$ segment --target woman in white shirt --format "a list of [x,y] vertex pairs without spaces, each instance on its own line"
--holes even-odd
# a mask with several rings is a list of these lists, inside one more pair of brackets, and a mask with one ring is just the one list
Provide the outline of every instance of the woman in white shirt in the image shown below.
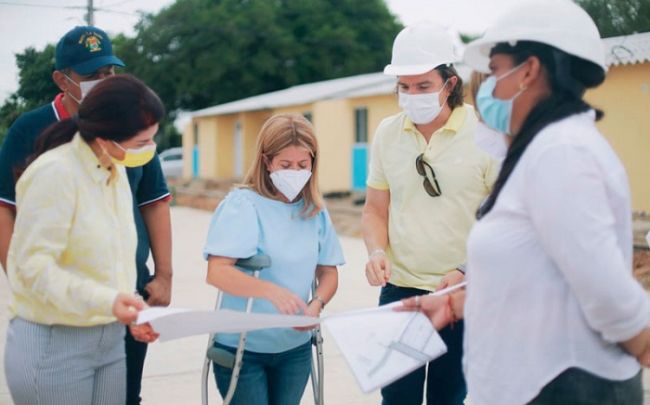
[[480,209],[468,242],[468,291],[451,297],[406,300],[407,307],[422,306],[438,328],[465,314],[465,372],[472,404],[642,404],[641,366],[650,360],[650,304],[646,293],[632,277],[632,232],[629,188],[624,166],[594,124],[603,115],[582,100],[585,90],[603,83],[606,70],[603,46],[597,28],[589,16],[573,2],[562,0],[536,0],[522,2],[504,14],[484,36],[466,47],[465,62],[478,71],[490,71],[491,76],[481,85],[476,102],[485,124],[513,137],[493,192]]

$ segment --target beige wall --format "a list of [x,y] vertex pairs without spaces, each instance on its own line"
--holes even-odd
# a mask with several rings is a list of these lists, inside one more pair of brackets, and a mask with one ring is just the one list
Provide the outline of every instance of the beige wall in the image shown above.
[[650,63],[611,67],[608,73],[606,81],[599,87],[587,93],[586,98],[595,107],[602,109],[605,113],[605,118],[598,123],[599,128],[610,142],[622,161],[628,173],[632,194],[632,209],[650,212],[650,137]]
[[349,190],[351,186],[351,152],[354,139],[354,111],[346,98],[337,100],[327,100],[314,103],[313,112],[313,122],[318,140],[321,153],[321,160],[319,168],[319,177],[320,187],[322,192],[341,190]]
[[199,178],[213,178],[217,176],[217,170],[216,161],[212,155],[212,151],[215,151],[217,147],[217,138],[218,134],[217,123],[217,118],[213,117],[203,117],[196,120],[198,127],[199,159]]
[[[371,143],[375,132],[380,122],[387,117],[397,113],[401,110],[398,105],[396,95],[391,94],[389,95],[383,95],[361,98],[357,98],[350,100],[350,104],[353,115],[356,108],[365,107],[368,109],[368,141]],[[354,136],[354,120],[353,122],[353,138]]]
[[214,177],[220,179],[231,179],[234,175],[234,138],[235,124],[238,118],[237,114],[221,116],[216,118],[217,124],[217,130],[216,135],[217,141],[215,147],[207,153],[212,155],[216,167],[216,172]]
[[257,112],[248,112],[240,114],[240,121],[242,125],[244,156],[243,174],[245,176],[252,164],[256,151],[256,143],[259,132],[264,122],[272,115],[271,111],[259,111]]
[[296,113],[300,114],[311,113],[313,117],[313,104],[301,104],[303,105],[298,105],[279,108],[273,110],[272,115],[278,114],[289,113]]
[[[399,111],[395,95],[376,96],[352,99],[325,100],[310,104],[306,104],[264,111],[246,112],[221,116],[195,118],[193,122],[197,122],[199,133],[199,178],[228,179],[233,178],[235,161],[234,140],[235,124],[238,120],[242,126],[244,155],[244,175],[252,163],[255,153],[257,137],[262,126],[266,119],[275,114],[286,113],[311,113],[314,126],[321,150],[320,183],[322,192],[347,190],[351,189],[351,162],[352,146],[355,140],[355,131],[354,112],[356,108],[364,107],[368,108],[368,135],[370,141],[381,120]],[[184,157],[185,161],[184,176],[190,178],[192,169],[193,125],[189,125],[183,136]]]

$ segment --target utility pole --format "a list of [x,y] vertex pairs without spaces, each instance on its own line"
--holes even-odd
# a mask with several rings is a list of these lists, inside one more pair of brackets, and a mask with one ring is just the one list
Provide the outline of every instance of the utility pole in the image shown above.
[[87,25],[92,26],[94,26],[94,11],[93,0],[88,0],[87,11],[86,17],[87,21]]

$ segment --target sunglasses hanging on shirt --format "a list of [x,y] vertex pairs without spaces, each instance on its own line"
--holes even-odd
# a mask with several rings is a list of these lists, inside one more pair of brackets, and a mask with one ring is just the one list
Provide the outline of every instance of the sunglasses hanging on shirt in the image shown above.
[[441,196],[441,190],[436,177],[434,169],[424,160],[424,154],[420,154],[416,159],[415,164],[418,174],[424,177],[423,184],[424,189],[428,195],[432,197],[436,197]]

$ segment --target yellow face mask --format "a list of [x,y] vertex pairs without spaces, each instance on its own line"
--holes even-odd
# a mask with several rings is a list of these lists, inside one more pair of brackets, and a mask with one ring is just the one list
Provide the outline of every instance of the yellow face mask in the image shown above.
[[136,149],[127,149],[123,148],[119,143],[113,142],[116,146],[124,151],[125,155],[123,159],[119,160],[111,156],[114,163],[126,166],[127,167],[137,167],[142,166],[148,163],[154,156],[156,149],[156,144],[146,145],[140,148]]

